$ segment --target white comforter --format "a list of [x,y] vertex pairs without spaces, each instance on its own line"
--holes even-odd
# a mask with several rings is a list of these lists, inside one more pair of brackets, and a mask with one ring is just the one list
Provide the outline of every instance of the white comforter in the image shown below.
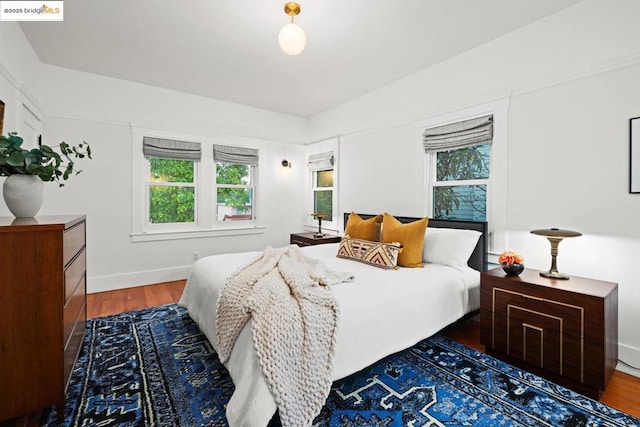
[[[351,271],[355,277],[355,282],[334,285],[331,290],[337,299],[340,312],[334,364],[334,380],[350,375],[370,365],[379,359],[413,345],[417,342],[432,335],[477,307],[477,289],[479,285],[479,272],[469,268],[459,269],[438,264],[426,264],[424,269],[384,270],[357,262],[336,257],[338,244],[303,247],[304,254],[322,261],[330,268],[341,271]],[[265,427],[276,411],[276,405],[268,389],[256,356],[250,328],[247,324],[238,338],[227,366],[235,385],[235,391],[228,405],[226,414],[230,426]],[[215,312],[218,296],[228,277],[241,267],[259,256],[262,252],[217,255],[201,259],[195,265],[181,299],[179,305],[185,307],[213,346],[217,350]]]

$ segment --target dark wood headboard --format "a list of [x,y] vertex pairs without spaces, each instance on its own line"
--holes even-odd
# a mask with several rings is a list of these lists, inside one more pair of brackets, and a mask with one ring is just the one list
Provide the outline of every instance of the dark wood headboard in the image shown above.
[[[479,231],[482,233],[476,246],[467,264],[472,268],[482,272],[488,270],[487,242],[487,222],[463,221],[457,220],[435,219],[430,218],[428,222],[428,227],[439,228],[467,229]],[[403,223],[409,223],[422,218],[411,217],[393,216],[399,221]],[[358,214],[361,218],[368,219],[376,216],[371,214]],[[343,214],[344,228],[346,226],[350,212]]]

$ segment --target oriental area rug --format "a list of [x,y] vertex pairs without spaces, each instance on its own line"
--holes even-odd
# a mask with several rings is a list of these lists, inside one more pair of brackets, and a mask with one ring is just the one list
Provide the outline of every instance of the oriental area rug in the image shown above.
[[[436,334],[408,349],[388,357],[358,373],[334,383],[329,398],[313,426],[640,426],[640,420]],[[172,304],[143,310],[89,320],[83,350],[74,369],[68,391],[63,426],[227,426],[225,407],[234,389],[231,379],[207,340],[185,310]],[[44,414],[43,426],[58,426],[54,408]],[[276,415],[270,425],[280,425]]]

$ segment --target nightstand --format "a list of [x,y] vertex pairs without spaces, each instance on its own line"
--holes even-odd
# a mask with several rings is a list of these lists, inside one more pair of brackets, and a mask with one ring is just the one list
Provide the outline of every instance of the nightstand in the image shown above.
[[332,243],[337,243],[341,241],[341,236],[331,235],[325,235],[319,238],[314,237],[314,232],[304,232],[302,233],[294,233],[290,234],[290,244],[296,244],[299,246],[306,246],[323,244]]
[[481,341],[486,347],[487,353],[593,398],[598,399],[615,368],[618,356],[618,292],[616,283],[571,276],[569,280],[563,280],[541,277],[538,270],[525,269],[520,276],[507,276],[500,267],[481,274]]

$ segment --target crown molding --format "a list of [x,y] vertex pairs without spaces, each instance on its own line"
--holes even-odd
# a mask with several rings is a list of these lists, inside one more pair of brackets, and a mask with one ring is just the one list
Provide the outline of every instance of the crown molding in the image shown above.
[[630,55],[599,63],[561,74],[553,78],[549,78],[529,83],[513,89],[512,95],[520,95],[557,86],[612,72],[623,70],[627,68],[631,68],[640,65],[640,53]]

